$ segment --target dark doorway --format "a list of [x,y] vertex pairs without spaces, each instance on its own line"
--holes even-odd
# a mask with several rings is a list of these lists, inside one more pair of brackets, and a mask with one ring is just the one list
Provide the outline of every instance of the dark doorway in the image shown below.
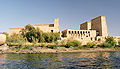
[[50,31],[53,33],[53,30]]

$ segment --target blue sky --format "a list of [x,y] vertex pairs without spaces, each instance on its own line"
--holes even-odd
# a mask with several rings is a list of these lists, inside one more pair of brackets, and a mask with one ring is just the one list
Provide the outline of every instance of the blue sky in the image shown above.
[[31,25],[40,24],[46,24],[53,23],[54,18],[59,18],[60,20],[60,30],[69,29],[79,29],[79,25],[84,22],[89,21],[94,18],[100,16],[106,16],[108,28],[109,35],[120,36],[120,16],[120,0],[0,0],[0,32],[8,32],[9,30],[9,28],[21,28],[28,24],[33,24]]

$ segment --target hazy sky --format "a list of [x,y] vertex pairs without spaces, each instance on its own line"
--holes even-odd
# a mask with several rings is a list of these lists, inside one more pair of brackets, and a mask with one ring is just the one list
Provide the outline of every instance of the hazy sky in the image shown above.
[[0,32],[8,32],[9,30],[9,28],[21,28],[28,24],[33,24],[31,25],[40,24],[46,24],[53,23],[54,19],[58,17],[60,20],[60,30],[69,29],[79,29],[80,26],[79,25],[84,22],[89,21],[94,18],[100,16],[106,16],[107,21],[108,29],[109,34],[112,35],[120,36],[120,4],[120,0],[0,0]]

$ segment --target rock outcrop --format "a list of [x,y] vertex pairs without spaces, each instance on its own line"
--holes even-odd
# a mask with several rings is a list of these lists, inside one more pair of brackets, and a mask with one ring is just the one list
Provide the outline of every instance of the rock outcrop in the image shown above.
[[6,35],[4,34],[0,34],[0,45],[5,44],[6,40]]

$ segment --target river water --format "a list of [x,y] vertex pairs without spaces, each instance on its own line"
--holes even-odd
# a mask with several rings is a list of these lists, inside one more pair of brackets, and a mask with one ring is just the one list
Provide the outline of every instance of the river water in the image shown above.
[[120,69],[120,52],[92,52],[88,53],[59,53],[55,54],[51,53],[33,54],[0,54],[0,69],[102,69],[100,68],[105,69]]

